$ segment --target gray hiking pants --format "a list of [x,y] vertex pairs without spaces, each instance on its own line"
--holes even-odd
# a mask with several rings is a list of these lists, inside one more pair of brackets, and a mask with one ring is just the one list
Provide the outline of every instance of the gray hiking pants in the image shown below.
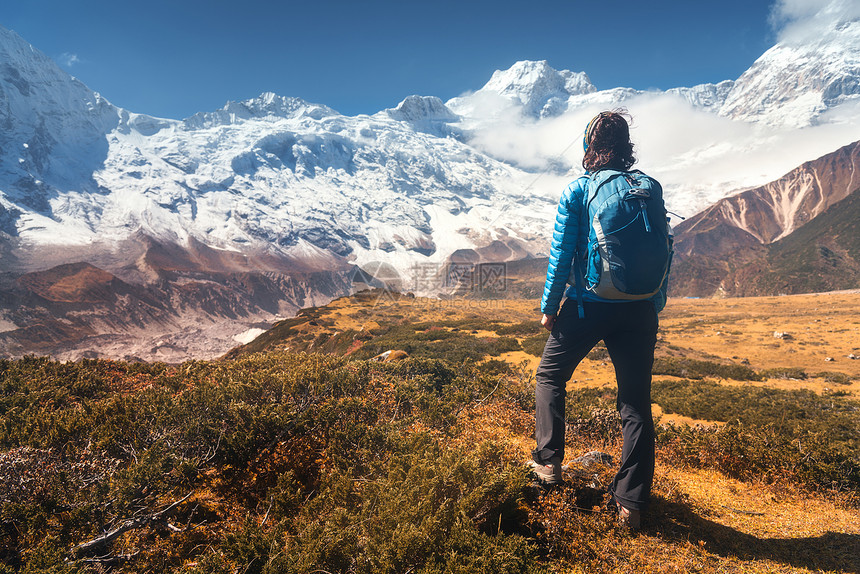
[[536,462],[547,465],[552,457],[564,458],[565,408],[566,385],[578,364],[599,341],[603,340],[615,369],[618,387],[617,408],[621,416],[621,427],[623,440],[621,465],[610,488],[615,499],[629,509],[644,510],[648,504],[655,464],[655,438],[650,399],[651,376],[658,323],[655,308],[650,301],[615,303],[585,302],[585,318],[579,319],[575,300],[568,300],[561,308],[545,347],[536,375],[536,448],[532,455]]

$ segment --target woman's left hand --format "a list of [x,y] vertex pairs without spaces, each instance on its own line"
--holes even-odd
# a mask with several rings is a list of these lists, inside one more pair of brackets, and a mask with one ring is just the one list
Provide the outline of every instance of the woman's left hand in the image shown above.
[[541,325],[549,331],[551,331],[553,327],[554,323],[556,319],[556,315],[548,315],[544,314],[541,320]]

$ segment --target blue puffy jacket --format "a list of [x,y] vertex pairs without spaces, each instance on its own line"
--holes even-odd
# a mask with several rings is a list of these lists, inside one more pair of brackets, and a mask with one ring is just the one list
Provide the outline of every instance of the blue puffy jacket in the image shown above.
[[[571,286],[565,294],[569,297],[576,298],[576,290],[572,267],[575,252],[587,253],[588,229],[580,229],[589,179],[587,175],[580,177],[569,184],[562,194],[558,206],[552,239],[545,287],[541,303],[541,312],[547,315],[557,314],[566,285],[570,282]],[[668,283],[668,272],[667,277],[658,293],[651,298],[657,312],[661,311],[665,306]],[[628,303],[625,301],[604,299],[584,289],[583,296],[584,301],[599,301],[617,303]]]

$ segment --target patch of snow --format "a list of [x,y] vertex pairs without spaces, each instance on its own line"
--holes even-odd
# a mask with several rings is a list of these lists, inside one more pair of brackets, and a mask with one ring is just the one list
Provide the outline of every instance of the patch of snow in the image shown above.
[[232,337],[233,340],[242,345],[248,344],[262,334],[266,332],[266,329],[256,328],[251,328],[241,333],[237,334]]

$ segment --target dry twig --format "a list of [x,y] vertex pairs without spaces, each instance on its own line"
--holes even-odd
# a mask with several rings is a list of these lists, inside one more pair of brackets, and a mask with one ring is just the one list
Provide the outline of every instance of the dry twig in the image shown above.
[[75,556],[79,558],[96,552],[111,543],[124,533],[130,530],[147,526],[151,523],[166,519],[167,515],[179,505],[190,497],[194,493],[188,493],[186,496],[163,509],[157,512],[136,517],[125,521],[116,528],[96,538],[76,546],[72,551]]

